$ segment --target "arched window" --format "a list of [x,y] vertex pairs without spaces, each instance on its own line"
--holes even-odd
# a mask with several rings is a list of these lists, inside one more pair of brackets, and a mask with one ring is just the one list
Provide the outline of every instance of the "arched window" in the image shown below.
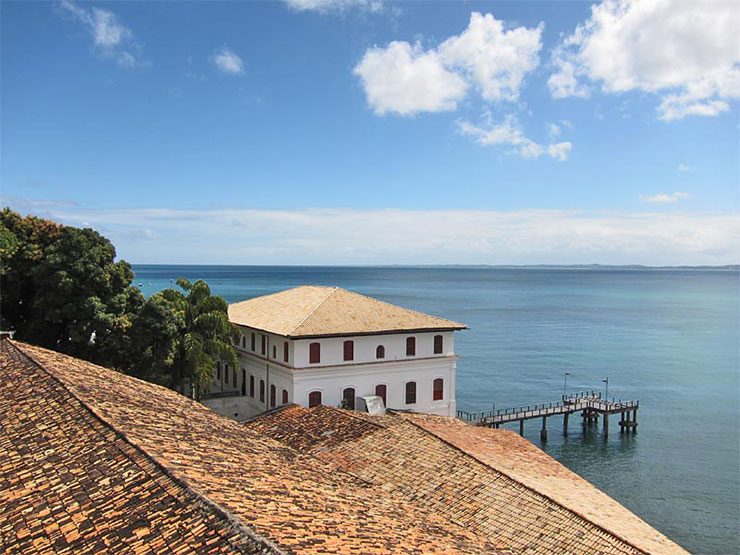
[[270,407],[275,407],[276,405],[276,388],[274,384],[270,384]]
[[383,345],[379,345],[376,349],[376,357],[377,359],[381,359],[385,358],[385,349]]
[[265,335],[261,335],[261,353],[262,355],[266,355],[266,342],[267,338]]
[[309,363],[320,363],[320,343],[314,342],[309,345]]
[[221,362],[219,361],[217,361],[216,366],[216,376],[217,380],[221,381]]
[[259,395],[259,401],[263,403],[265,402],[265,384],[264,380],[260,380]]
[[416,352],[416,344],[415,337],[407,337],[406,340],[406,356],[415,356]]
[[283,389],[282,392],[282,404],[284,405],[288,403],[288,391],[285,389]]
[[444,380],[441,378],[436,378],[433,383],[433,400],[437,401],[438,400],[442,400],[443,398]]
[[375,395],[381,397],[383,401],[384,406],[387,406],[386,398],[387,392],[387,386],[383,384],[379,385],[375,385]]
[[246,385],[247,381],[246,376],[246,371],[243,367],[241,371],[242,376],[241,393],[242,396],[246,396]]
[[272,356],[273,359],[275,359],[277,358],[277,354],[276,345],[273,345]]
[[309,393],[308,401],[309,409],[314,407],[322,404],[322,395],[320,391],[314,391]]
[[254,351],[256,350],[256,337],[254,332],[252,332],[251,335],[251,351],[255,352]]
[[347,388],[343,390],[343,397],[342,408],[353,410],[355,409],[355,388]]
[[283,347],[283,354],[284,362],[289,362],[289,343],[285,340]]
[[352,361],[354,358],[354,343],[351,339],[343,342],[343,361]]
[[236,388],[238,386],[237,379],[237,372],[236,368],[234,368],[232,374],[233,382],[233,386]]
[[405,400],[406,404],[416,404],[416,382],[410,381],[405,384]]
[[441,335],[435,335],[434,338],[434,354],[442,354],[443,352],[443,336]]
[[249,382],[250,383],[249,387],[250,393],[250,397],[254,398],[255,394],[255,377],[252,375],[250,375]]

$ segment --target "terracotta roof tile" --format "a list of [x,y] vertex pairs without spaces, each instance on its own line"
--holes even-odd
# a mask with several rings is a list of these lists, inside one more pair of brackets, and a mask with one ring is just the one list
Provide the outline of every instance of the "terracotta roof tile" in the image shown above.
[[[474,428],[450,418],[410,413],[391,414],[379,417],[327,407],[292,409],[255,419],[246,425],[291,445],[298,445],[318,458],[387,492],[391,492],[488,538],[497,545],[504,545],[517,552],[586,554],[599,553],[682,553],[686,552],[617,503],[528,442],[507,431]],[[321,440],[321,431],[335,429],[331,443]],[[600,505],[611,515],[605,519],[593,513]]]
[[[494,543],[416,503],[387,493],[316,458],[223,417],[174,392],[98,366],[40,348],[3,340],[1,371],[5,387],[0,395],[0,413],[3,428],[0,437],[0,502],[10,510],[0,512],[0,530],[6,550],[29,549],[40,553],[47,549],[83,551],[209,553],[278,549],[306,553],[363,553],[401,551],[411,553],[479,553],[496,551]],[[350,422],[341,429],[353,437],[362,437],[367,430]]]
[[403,308],[336,287],[302,286],[273,294],[255,298],[229,305],[229,318],[234,323],[289,337],[306,337],[367,334],[391,332],[443,329],[465,329],[466,325]]

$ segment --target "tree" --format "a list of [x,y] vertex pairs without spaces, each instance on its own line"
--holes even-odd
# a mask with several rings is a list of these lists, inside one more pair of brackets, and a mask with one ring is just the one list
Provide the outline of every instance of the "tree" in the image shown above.
[[208,390],[217,360],[231,364],[235,368],[238,364],[236,353],[231,343],[237,341],[239,336],[238,329],[228,320],[228,306],[223,298],[212,295],[208,285],[204,280],[199,280],[192,284],[185,278],[179,278],[176,283],[188,294],[172,289],[167,289],[157,294],[173,307],[183,317],[184,327],[179,335],[173,367],[173,382],[180,384],[188,383],[192,384],[194,397],[199,398],[201,393]]

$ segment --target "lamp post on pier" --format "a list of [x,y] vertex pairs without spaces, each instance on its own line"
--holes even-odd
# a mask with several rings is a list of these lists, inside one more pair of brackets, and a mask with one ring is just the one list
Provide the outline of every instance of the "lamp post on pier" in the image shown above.
[[601,380],[606,384],[605,389],[605,401],[609,402],[608,401],[608,389],[609,379],[608,377],[604,379]]
[[570,373],[569,371],[565,371],[564,374],[564,385],[563,396],[563,400],[565,400],[566,393],[567,389],[567,380]]

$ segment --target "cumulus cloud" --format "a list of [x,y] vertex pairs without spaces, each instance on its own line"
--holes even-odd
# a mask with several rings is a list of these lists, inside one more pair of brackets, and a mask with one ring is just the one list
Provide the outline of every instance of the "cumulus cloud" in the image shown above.
[[661,193],[653,195],[640,195],[639,197],[641,201],[651,203],[675,203],[680,200],[688,198],[690,194],[686,192],[674,192],[673,194]]
[[60,5],[62,12],[84,26],[93,39],[93,50],[97,55],[114,60],[122,67],[130,68],[147,63],[139,54],[139,47],[134,40],[132,31],[119,22],[117,17],[113,12],[103,9],[82,7],[71,0],[61,0]]
[[369,48],[353,72],[361,78],[369,105],[378,113],[394,112],[402,115],[455,109],[468,90],[475,89],[485,101],[513,101],[518,99],[525,76],[538,66],[543,24],[531,29],[524,27],[505,30],[503,23],[491,15],[472,12],[468,27],[460,34],[449,37],[437,47],[424,50],[419,43],[413,45],[404,41],[394,41],[383,47]]
[[372,48],[367,50],[362,60],[354,69],[354,73],[360,77],[363,83],[368,102],[377,114],[392,112],[402,115],[412,115],[422,111],[431,112],[454,110],[466,91],[467,83],[458,75],[445,69],[438,53],[434,51],[424,51],[418,43],[412,46],[407,42],[394,41],[384,48]]
[[740,262],[740,219],[736,214],[587,212],[554,210],[493,211],[489,210],[418,210],[384,209],[378,210],[318,209],[290,211],[262,210],[84,209],[72,206],[51,209],[54,219],[72,225],[87,222],[113,240],[121,257],[137,263],[293,264],[495,264],[582,263],[667,265],[672,264],[731,264]]
[[554,50],[552,60],[555,71],[547,82],[554,97],[587,96],[592,86],[598,84],[605,93],[641,91],[658,95],[661,101],[657,109],[660,118],[669,121],[692,115],[714,116],[729,109],[728,100],[740,98],[740,50],[737,39],[740,26],[740,8],[735,0],[643,0],[606,0],[592,7],[590,19],[583,23]]
[[381,11],[383,4],[382,0],[285,0],[289,7],[297,11],[313,11],[322,12],[343,11],[353,7],[372,12],[377,12]]
[[513,152],[524,158],[536,158],[546,155],[559,161],[567,160],[573,147],[572,143],[566,141],[544,145],[538,143],[526,137],[516,119],[510,116],[502,123],[494,123],[489,113],[483,124],[478,126],[464,120],[458,121],[458,131],[464,135],[472,136],[478,144],[485,146],[504,145],[513,147]]
[[242,59],[237,54],[227,47],[223,47],[212,56],[211,60],[218,69],[225,73],[236,75],[240,75],[244,73],[244,67]]
[[692,166],[687,164],[682,163],[678,165],[678,171],[683,172],[689,172],[694,170],[696,169]]

